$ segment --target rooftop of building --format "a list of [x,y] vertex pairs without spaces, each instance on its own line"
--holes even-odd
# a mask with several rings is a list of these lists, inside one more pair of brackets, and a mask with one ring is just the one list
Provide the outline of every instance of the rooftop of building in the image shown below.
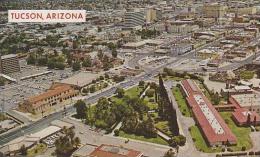
[[1,59],[6,59],[16,57],[18,56],[15,54],[7,54],[9,55],[5,55],[1,56]]
[[101,157],[141,157],[142,155],[143,154],[139,151],[134,150],[125,148],[123,147],[111,145],[102,144],[102,145],[95,149],[90,155],[90,156]]
[[240,108],[238,109],[234,109],[236,110],[232,113],[233,119],[234,117],[239,124],[243,124],[247,123],[248,119],[248,115],[250,115],[250,122],[252,122],[257,121],[255,122],[260,122],[260,117],[257,113],[253,111],[249,111],[249,110],[244,108]]
[[184,79],[181,83],[184,87],[186,89],[187,95],[190,95],[192,93],[200,93],[200,91],[198,87],[193,83],[192,84],[193,81],[189,79],[185,80]]
[[255,93],[251,93],[253,94],[244,94],[232,95],[231,97],[235,99],[238,104],[242,107],[258,106],[260,106],[260,95]]
[[62,83],[75,86],[82,87],[83,87],[91,83],[93,79],[94,80],[98,78],[98,77],[102,75],[102,74],[93,73],[89,72],[81,72],[77,74],[72,76],[73,77],[70,77],[60,81],[60,83]]
[[0,146],[0,152],[6,153],[7,152],[17,151],[20,150],[21,146],[23,146],[23,145],[27,148],[32,146],[38,142],[42,139],[43,139],[58,132],[65,126],[69,125],[70,123],[66,124],[68,123],[63,121],[58,120],[54,120],[57,122],[55,123],[57,123],[63,124],[58,127],[58,126],[51,125],[46,128],[43,129],[35,133],[19,137],[13,140],[2,146]]
[[58,95],[62,93],[71,89],[73,89],[70,85],[62,84],[60,85],[56,85],[58,86],[53,87],[45,92],[41,94],[34,96],[28,98],[27,101],[33,104],[44,99],[50,98],[50,97]]
[[211,103],[202,92],[197,85],[193,80],[187,79],[189,80],[183,80],[181,83],[185,90],[188,94],[187,100],[189,104],[193,111],[194,115],[195,116],[209,143],[221,142],[226,141],[232,142],[236,142],[236,138],[227,125],[223,119],[219,114]]

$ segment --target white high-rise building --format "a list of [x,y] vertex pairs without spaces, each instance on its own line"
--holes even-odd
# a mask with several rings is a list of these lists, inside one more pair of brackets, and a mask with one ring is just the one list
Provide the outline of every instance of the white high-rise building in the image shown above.
[[138,10],[134,10],[136,11],[129,11],[125,13],[125,17],[124,28],[127,29],[141,29],[142,27],[145,23],[145,18],[144,20],[145,14],[144,16],[144,11]]
[[18,57],[16,54],[10,54],[8,55],[0,56],[0,73],[7,74],[16,72],[20,71],[20,67]]

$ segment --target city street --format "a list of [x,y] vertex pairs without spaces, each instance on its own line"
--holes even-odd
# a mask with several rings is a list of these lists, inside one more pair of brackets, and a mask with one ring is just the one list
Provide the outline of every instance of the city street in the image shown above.
[[155,144],[146,142],[138,141],[130,139],[131,140],[127,143],[124,141],[128,140],[120,137],[115,137],[108,135],[106,135],[90,130],[90,127],[80,122],[66,118],[65,121],[72,123],[75,125],[75,130],[76,136],[78,136],[81,140],[82,144],[100,145],[105,143],[108,144],[120,146],[124,146],[123,147],[141,151],[143,152],[145,156],[154,157],[162,157],[164,153],[170,149],[170,147],[162,145]]

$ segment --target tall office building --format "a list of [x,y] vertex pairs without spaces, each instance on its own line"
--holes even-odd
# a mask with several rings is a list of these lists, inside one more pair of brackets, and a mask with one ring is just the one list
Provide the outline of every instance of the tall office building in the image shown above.
[[149,23],[150,23],[156,20],[156,10],[154,8],[150,7],[148,9],[147,7],[146,14],[146,22]]
[[144,11],[138,10],[134,10],[136,11],[129,11],[125,13],[125,17],[124,28],[127,29],[141,29],[145,22],[144,17],[145,17],[144,15]]
[[228,8],[227,7],[227,6],[221,4],[215,3],[211,3],[209,4],[205,4],[203,7],[203,12],[205,17],[212,18],[219,18],[223,17],[226,13]]
[[16,54],[10,54],[8,55],[0,56],[0,73],[7,74],[20,71],[20,67],[18,58]]

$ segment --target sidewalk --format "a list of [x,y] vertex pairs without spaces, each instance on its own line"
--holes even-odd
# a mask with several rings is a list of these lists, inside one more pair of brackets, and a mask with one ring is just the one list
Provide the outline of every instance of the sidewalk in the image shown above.
[[31,123],[32,120],[28,117],[27,118],[26,113],[24,113],[14,110],[10,110],[6,112],[6,114],[15,119],[18,121],[19,121],[26,125],[27,124]]
[[189,128],[194,125],[195,125],[195,122],[192,117],[184,117],[178,107],[178,105],[172,92],[171,87],[167,86],[166,87],[167,91],[169,95],[169,97],[172,101],[173,107],[176,109],[177,119],[180,131],[180,134],[184,135],[186,138],[186,144],[183,146],[179,148],[179,151],[178,156],[181,157],[189,157],[192,153],[192,156],[205,157],[215,157],[215,153],[205,153],[201,152],[196,149],[193,141],[191,136],[189,132]]

